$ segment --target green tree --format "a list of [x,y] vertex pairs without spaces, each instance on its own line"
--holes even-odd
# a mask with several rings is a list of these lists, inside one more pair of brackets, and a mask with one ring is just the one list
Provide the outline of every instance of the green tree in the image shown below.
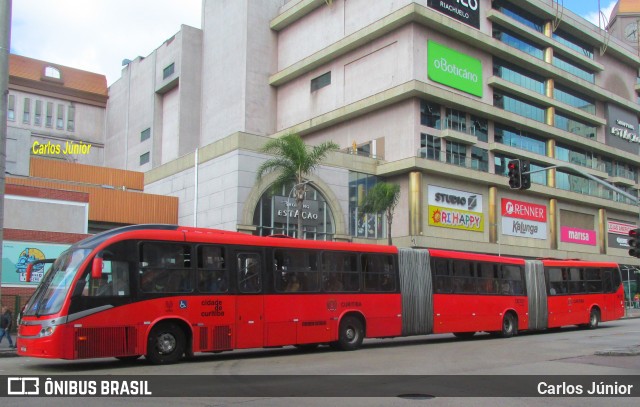
[[373,188],[368,191],[360,208],[363,213],[375,214],[385,212],[387,220],[387,233],[388,245],[392,245],[391,231],[393,219],[394,210],[399,201],[400,195],[400,185],[384,182],[378,182]]
[[[280,188],[285,187],[292,183],[296,206],[296,214],[301,214],[303,209],[303,203],[307,189],[308,177],[316,168],[329,152],[338,150],[339,146],[335,143],[330,141],[308,148],[298,134],[289,134],[279,138],[269,140],[260,151],[276,156],[261,164],[257,173],[257,180],[261,180],[265,174],[273,172],[279,173],[273,186]],[[303,237],[302,216],[298,215],[297,219],[298,239]]]

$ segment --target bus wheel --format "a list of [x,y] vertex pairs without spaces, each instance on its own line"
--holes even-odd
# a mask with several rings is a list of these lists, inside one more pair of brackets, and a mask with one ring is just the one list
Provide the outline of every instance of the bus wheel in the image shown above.
[[475,332],[453,332],[454,336],[460,339],[468,339],[472,338],[475,334]]
[[364,330],[362,322],[358,318],[351,316],[347,316],[342,319],[339,328],[339,337],[337,343],[337,347],[342,350],[355,350],[361,347],[364,337]]
[[591,310],[590,315],[588,327],[590,329],[595,329],[598,327],[600,320],[600,312],[595,308]]
[[178,362],[184,354],[185,348],[185,336],[182,330],[174,324],[157,324],[151,331],[148,338],[147,351],[146,358],[151,362],[155,364],[169,364]]
[[506,313],[503,319],[502,329],[500,336],[504,338],[508,338],[513,336],[517,334],[517,330],[516,319],[512,313]]

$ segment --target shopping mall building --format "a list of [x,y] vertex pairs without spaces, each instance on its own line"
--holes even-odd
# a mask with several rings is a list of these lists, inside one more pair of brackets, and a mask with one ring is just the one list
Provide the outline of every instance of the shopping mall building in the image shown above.
[[[596,259],[634,265],[640,262],[628,256],[627,231],[638,224],[638,205],[624,195],[638,196],[639,123],[637,22],[640,12],[638,2],[621,0],[603,30],[550,0],[379,0],[248,0],[222,1],[204,0],[201,30],[185,26],[148,56],[125,60],[121,78],[109,88],[104,149],[105,166],[145,172],[145,192],[179,197],[179,223],[259,234],[294,233],[296,221],[287,208],[291,186],[275,191],[272,176],[256,181],[256,168],[269,157],[259,151],[268,138],[296,132],[311,146],[332,139],[343,151],[331,155],[310,178],[304,216],[305,238],[385,242],[386,226],[383,217],[359,213],[358,206],[366,192],[379,180],[401,185],[401,197],[394,216],[392,231],[394,245],[467,250],[504,255]],[[532,186],[527,191],[510,190],[506,175],[507,161],[517,158],[531,160]],[[625,194],[606,188],[609,183]],[[606,182],[599,184],[585,173]]]

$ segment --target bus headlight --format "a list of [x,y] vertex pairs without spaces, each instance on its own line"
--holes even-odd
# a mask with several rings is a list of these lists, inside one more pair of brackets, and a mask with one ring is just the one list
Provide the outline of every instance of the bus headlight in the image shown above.
[[42,337],[51,336],[54,332],[55,331],[55,327],[53,326],[47,326],[41,330],[40,334]]

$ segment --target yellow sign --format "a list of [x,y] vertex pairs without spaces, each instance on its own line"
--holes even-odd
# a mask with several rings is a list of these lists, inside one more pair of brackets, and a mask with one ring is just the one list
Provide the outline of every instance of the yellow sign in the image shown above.
[[54,144],[49,141],[45,144],[34,140],[32,147],[32,154],[37,155],[72,155],[70,154],[89,155],[92,144],[82,142],[66,141],[64,147],[59,144]]
[[432,226],[459,229],[477,232],[482,232],[484,229],[484,221],[482,213],[465,211],[463,210],[446,208],[429,205],[429,217],[428,224]]

